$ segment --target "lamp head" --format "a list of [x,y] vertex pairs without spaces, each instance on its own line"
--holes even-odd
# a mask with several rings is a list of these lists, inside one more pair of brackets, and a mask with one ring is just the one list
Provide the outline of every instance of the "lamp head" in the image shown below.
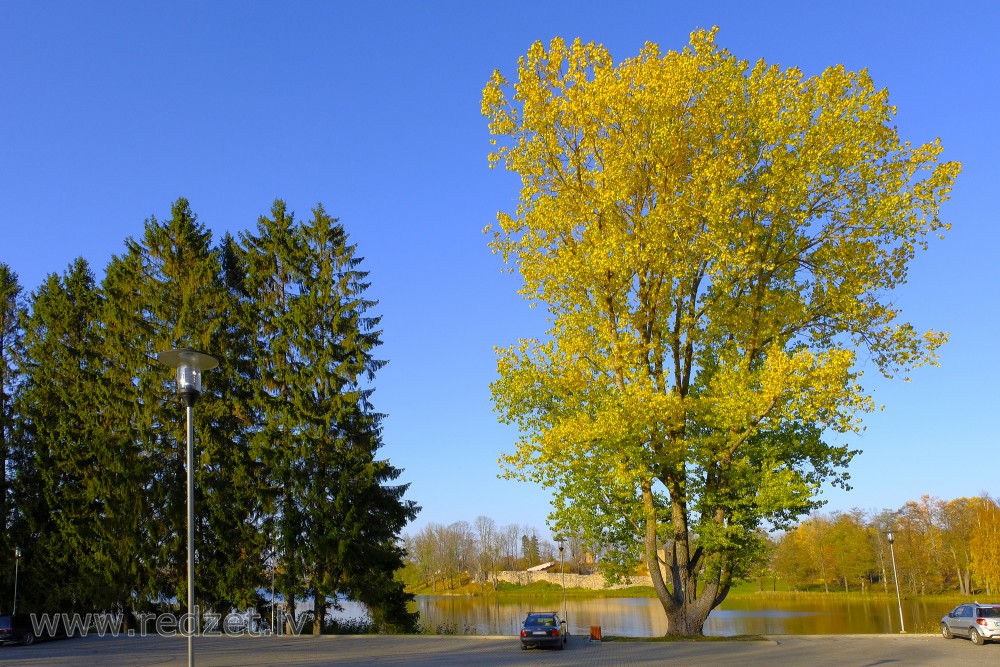
[[190,406],[202,391],[202,371],[218,367],[218,360],[211,356],[186,348],[180,348],[160,352],[157,356],[159,362],[165,365],[176,369],[177,377],[177,395]]
[[894,539],[893,535],[891,531],[887,531],[887,539],[890,544],[893,544],[894,540]]

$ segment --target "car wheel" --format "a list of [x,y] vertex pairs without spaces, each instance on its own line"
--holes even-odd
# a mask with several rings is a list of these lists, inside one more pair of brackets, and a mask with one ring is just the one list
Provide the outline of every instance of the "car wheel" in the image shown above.
[[953,634],[950,629],[946,623],[941,623],[941,633],[944,639],[953,639]]
[[982,646],[985,642],[983,636],[974,628],[970,628],[970,639],[974,645]]
[[31,632],[27,632],[22,635],[21,641],[22,645],[28,646],[33,644],[35,640],[35,635]]

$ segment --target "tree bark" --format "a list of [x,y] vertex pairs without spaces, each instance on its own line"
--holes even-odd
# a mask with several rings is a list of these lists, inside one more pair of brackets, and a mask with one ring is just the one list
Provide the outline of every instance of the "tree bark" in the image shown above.
[[296,630],[293,624],[293,622],[296,617],[296,608],[294,594],[290,594],[286,593],[286,608],[285,615],[286,635],[294,635]]
[[[679,486],[673,489],[672,517],[673,537],[665,549],[662,567],[658,549],[655,505],[650,483],[642,486],[643,505],[646,523],[644,537],[644,548],[647,565],[656,593],[667,618],[667,636],[687,636],[702,635],[705,621],[713,608],[722,602],[728,592],[728,585],[721,589],[718,581],[705,581],[701,595],[697,594],[698,572],[700,565],[696,557],[692,563],[685,509],[679,493]],[[664,571],[668,572],[671,584],[669,588],[664,577]]]
[[326,596],[316,591],[313,597],[313,624],[312,633],[315,637],[321,635],[323,622],[325,615],[325,600]]

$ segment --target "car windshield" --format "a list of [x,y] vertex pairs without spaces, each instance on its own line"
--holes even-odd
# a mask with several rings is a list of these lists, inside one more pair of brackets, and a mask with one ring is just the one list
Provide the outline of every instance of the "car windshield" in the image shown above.
[[987,607],[979,609],[979,617],[990,618],[1000,618],[1000,608],[996,607]]
[[532,615],[527,618],[525,625],[551,626],[555,626],[555,618],[550,615]]

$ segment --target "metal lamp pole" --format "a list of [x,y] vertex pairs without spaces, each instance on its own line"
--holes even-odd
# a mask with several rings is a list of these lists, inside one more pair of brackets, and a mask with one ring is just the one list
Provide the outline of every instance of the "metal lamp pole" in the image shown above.
[[567,610],[566,597],[565,572],[563,553],[564,555],[564,539],[559,540],[560,563],[562,575],[562,583],[564,603],[564,619],[567,623],[567,630],[568,628]]
[[13,608],[12,615],[16,615],[17,594],[18,584],[18,580],[19,560],[21,556],[21,551],[19,547],[15,547],[15,580],[14,595]]
[[900,634],[905,633],[902,609],[898,583],[898,579],[895,562],[893,545],[894,541],[893,535],[891,531],[887,531],[887,537],[890,547],[891,558],[893,567],[895,588],[896,590],[898,607],[899,611],[901,627]]
[[186,462],[187,510],[187,607],[190,625],[188,635],[188,667],[194,667],[194,654],[193,639],[196,629],[197,610],[194,605],[194,454],[193,446],[194,434],[193,406],[202,389],[202,371],[212,369],[218,366],[218,360],[208,355],[186,348],[181,348],[160,352],[157,357],[159,362],[177,370],[177,395],[186,405],[187,429]]
[[274,587],[276,564],[276,551],[272,550],[271,559],[271,594],[270,598],[271,616],[271,622],[270,624],[271,634],[274,635],[276,630],[275,627],[275,610]]

